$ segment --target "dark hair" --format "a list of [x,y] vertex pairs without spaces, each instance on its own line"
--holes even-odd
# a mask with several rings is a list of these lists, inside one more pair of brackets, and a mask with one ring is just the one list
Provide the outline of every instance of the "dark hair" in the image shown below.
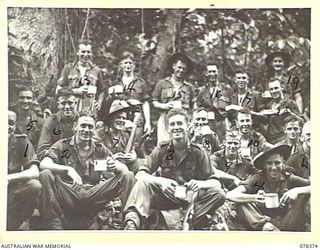
[[242,68],[238,68],[235,72],[235,76],[237,74],[245,74],[250,78],[249,74],[246,70]]
[[239,110],[237,114],[238,116],[239,113],[249,115],[251,115],[251,113],[249,109],[245,108],[244,108],[240,110]]
[[179,60],[180,61],[185,64],[186,64],[188,68],[189,64],[189,63],[187,59],[185,59],[187,58],[181,55],[179,55],[172,61],[172,65],[176,64],[176,62],[177,64]]
[[57,97],[67,97],[74,96],[74,94],[71,88],[67,87],[62,87],[64,88],[59,89],[57,93]]
[[287,116],[284,120],[284,124],[286,125],[291,122],[298,122],[299,126],[302,128],[304,124],[304,121],[300,118],[293,115],[291,115]]
[[128,51],[124,51],[121,55],[121,61],[125,59],[129,59],[128,58],[134,61],[135,61],[135,57],[133,53]]
[[170,110],[166,116],[166,120],[168,123],[169,118],[176,115],[181,115],[185,116],[185,119],[188,124],[190,118],[188,112],[185,110],[181,108],[174,108]]

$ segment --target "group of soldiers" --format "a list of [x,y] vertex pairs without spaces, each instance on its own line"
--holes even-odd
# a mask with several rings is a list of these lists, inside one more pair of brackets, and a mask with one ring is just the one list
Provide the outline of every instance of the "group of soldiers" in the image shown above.
[[[30,88],[20,89],[17,94],[18,100],[17,109],[8,111],[8,163],[7,230],[17,230],[38,210],[44,230],[61,230],[67,228],[67,218],[82,215],[96,214],[112,201],[119,199],[124,230],[150,229],[218,230],[310,231],[310,150],[311,130],[309,114],[301,93],[307,81],[293,81],[287,71],[290,61],[290,54],[280,51],[269,54],[265,61],[269,69],[268,78],[259,91],[251,87],[249,74],[243,68],[235,72],[234,82],[230,84],[220,81],[218,65],[213,61],[206,64],[206,83],[198,89],[188,82],[187,76],[192,70],[193,62],[183,53],[172,54],[167,63],[170,75],[156,83],[151,94],[150,87],[135,71],[135,59],[133,54],[127,51],[122,54],[117,77],[107,84],[100,69],[92,63],[92,48],[89,41],[81,40],[78,46],[78,60],[65,66],[57,83],[54,102],[58,112],[46,109],[42,118],[33,110],[34,94]],[[158,113],[157,121],[152,121],[151,110]],[[153,138],[148,145],[148,138]]]

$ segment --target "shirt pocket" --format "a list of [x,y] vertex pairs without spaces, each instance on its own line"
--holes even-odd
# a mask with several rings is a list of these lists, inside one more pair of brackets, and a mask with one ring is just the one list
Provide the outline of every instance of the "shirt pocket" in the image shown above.
[[68,77],[69,85],[70,86],[73,88],[79,87],[80,85],[80,78],[79,76],[74,74],[70,74]]
[[[88,79],[83,81],[85,82],[85,83],[89,85],[95,86],[97,85],[98,77],[92,73],[88,73],[86,78],[84,75],[84,79]],[[88,82],[89,81],[91,82]]]
[[163,102],[167,102],[172,98],[173,94],[173,88],[163,88],[161,91],[161,101]]

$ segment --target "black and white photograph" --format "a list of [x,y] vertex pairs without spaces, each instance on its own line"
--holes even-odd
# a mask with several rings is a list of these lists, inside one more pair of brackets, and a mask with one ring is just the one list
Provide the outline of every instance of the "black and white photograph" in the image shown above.
[[7,192],[3,199],[6,204],[6,231],[90,230],[95,231],[228,231],[311,232],[311,165],[310,155],[311,139],[310,69],[311,47],[311,8],[219,8],[59,8],[7,7],[8,94],[7,112],[8,118],[7,173],[2,182],[7,184]]

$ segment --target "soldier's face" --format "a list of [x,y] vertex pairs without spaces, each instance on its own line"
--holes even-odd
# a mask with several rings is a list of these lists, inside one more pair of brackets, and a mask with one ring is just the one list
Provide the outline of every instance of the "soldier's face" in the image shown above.
[[236,155],[238,152],[240,146],[240,142],[238,138],[230,137],[227,136],[226,139],[225,143],[226,153],[229,155]]
[[8,135],[9,137],[14,134],[16,127],[16,114],[14,112],[10,111],[9,110],[8,117]]
[[269,91],[271,95],[272,98],[275,99],[280,98],[281,96],[282,90],[280,82],[278,80],[276,81],[270,82],[269,85]]
[[287,135],[289,139],[293,140],[297,140],[299,137],[301,132],[301,128],[298,121],[293,121],[295,122],[290,122],[287,124],[286,124],[285,128],[285,132]]
[[197,127],[201,127],[208,124],[208,113],[204,110],[199,111],[201,112],[194,112],[193,117],[193,122],[196,128]]
[[238,113],[237,118],[237,120],[238,126],[242,134],[246,134],[250,132],[252,127],[252,120],[251,115],[247,114]]
[[122,60],[121,65],[122,69],[126,72],[129,73],[133,71],[134,69],[134,65],[135,67],[133,60],[129,58],[125,58],[127,59]]
[[79,142],[86,142],[91,140],[93,133],[95,129],[95,120],[91,117],[83,116],[79,118],[75,126],[76,136],[77,137]]
[[282,156],[280,154],[274,153],[276,154],[272,154],[268,157],[266,159],[264,167],[265,169],[267,180],[276,181],[274,180],[279,180],[281,176],[281,172],[283,171],[284,164],[284,160]]
[[208,65],[207,68],[206,76],[210,82],[216,82],[216,81],[218,77],[218,69],[216,65]]
[[182,61],[178,61],[174,64],[173,65],[173,71],[174,75],[178,78],[183,78],[185,75],[187,68],[187,67],[186,63],[180,62]]
[[283,70],[284,66],[284,61],[282,57],[276,57],[272,60],[271,64],[272,68],[276,71],[280,71]]
[[236,75],[236,79],[235,79],[237,87],[240,89],[244,89],[248,87],[247,86],[249,82],[249,78],[247,74],[245,73],[237,73]]
[[61,116],[65,118],[72,118],[74,114],[75,101],[75,97],[74,96],[66,97],[60,96],[58,99],[58,108],[60,111]]
[[121,130],[120,131],[125,129],[125,122],[127,119],[127,114],[126,112],[123,112],[116,114],[114,118],[113,119],[112,123],[112,127],[117,130]]
[[79,47],[78,54],[77,52],[79,60],[82,63],[86,63],[90,61],[91,60],[92,52],[91,45],[80,44]]
[[185,116],[178,114],[177,115],[171,116],[168,120],[168,130],[170,134],[174,140],[184,140],[187,136],[188,125]]
[[30,91],[20,91],[18,95],[19,108],[22,110],[26,111],[31,109],[32,104],[33,100],[33,93]]

